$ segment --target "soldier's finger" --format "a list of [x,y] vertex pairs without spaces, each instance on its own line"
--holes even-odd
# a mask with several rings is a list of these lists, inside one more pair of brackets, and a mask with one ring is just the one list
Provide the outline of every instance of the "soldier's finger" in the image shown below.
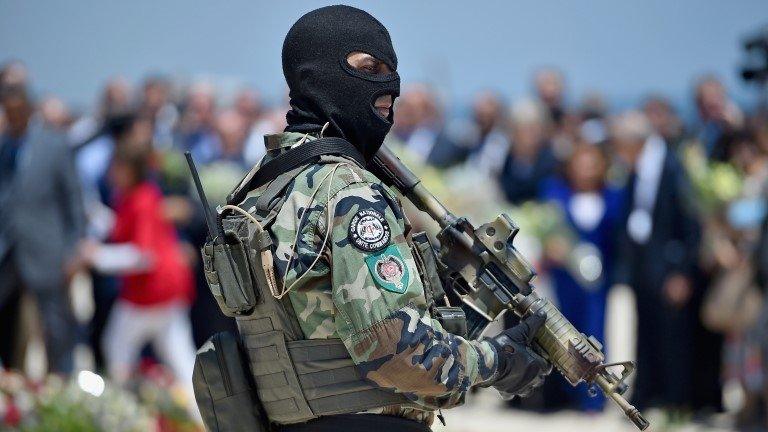
[[532,342],[534,337],[546,320],[546,313],[540,311],[535,314],[531,315],[523,320],[524,327],[524,335],[526,343],[529,344]]

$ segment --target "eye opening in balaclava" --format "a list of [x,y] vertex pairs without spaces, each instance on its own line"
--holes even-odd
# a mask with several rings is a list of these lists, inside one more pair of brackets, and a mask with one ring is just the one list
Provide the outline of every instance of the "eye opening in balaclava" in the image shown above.
[[[349,6],[329,6],[309,12],[300,18],[289,31],[283,46],[283,69],[290,91],[291,110],[287,114],[287,131],[309,132],[318,131],[327,121],[331,124],[325,136],[338,136],[346,139],[358,148],[366,159],[370,159],[381,145],[386,134],[392,126],[393,108],[387,118],[382,117],[374,106],[376,98],[390,93],[394,99],[399,95],[400,79],[396,70],[397,60],[388,32],[382,24],[366,12]],[[347,60],[348,55],[355,52],[367,53],[388,65],[393,72],[384,75],[372,74],[354,69]]]
[[[392,64],[380,59],[374,54],[357,49],[354,49],[347,54],[341,62],[342,67],[346,72],[355,77],[374,82],[389,82],[398,78],[397,72]],[[394,100],[397,95],[392,93],[390,89],[382,89],[373,93],[370,103],[370,107],[379,118],[393,124],[393,110]],[[386,65],[390,72],[384,73],[373,73],[358,69],[350,62],[351,58],[353,54],[365,54],[370,56],[374,59]],[[388,116],[383,118],[376,108],[375,104],[378,98],[387,95],[392,95],[392,105],[389,110]]]

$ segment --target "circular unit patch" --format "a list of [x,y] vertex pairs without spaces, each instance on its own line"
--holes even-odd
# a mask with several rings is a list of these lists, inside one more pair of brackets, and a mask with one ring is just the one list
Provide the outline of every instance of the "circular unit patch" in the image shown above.
[[349,226],[348,237],[354,246],[361,250],[368,252],[373,252],[381,250],[388,245],[391,237],[390,227],[381,213],[375,210],[361,210],[355,214],[351,221]]

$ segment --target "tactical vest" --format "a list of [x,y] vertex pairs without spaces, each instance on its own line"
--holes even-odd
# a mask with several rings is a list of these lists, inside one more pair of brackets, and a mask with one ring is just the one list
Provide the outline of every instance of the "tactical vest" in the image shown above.
[[392,405],[407,405],[411,403],[402,395],[373,386],[361,377],[343,343],[338,339],[306,340],[287,296],[280,299],[274,297],[269,288],[275,277],[269,274],[274,246],[268,231],[286,198],[283,193],[292,180],[304,169],[306,165],[278,176],[257,199],[256,205],[246,210],[263,226],[263,231],[248,217],[237,212],[227,212],[221,220],[226,238],[223,244],[207,243],[203,248],[204,270],[209,287],[223,313],[236,318],[238,329],[247,357],[258,397],[270,421],[280,424],[303,422],[325,415],[352,413]]

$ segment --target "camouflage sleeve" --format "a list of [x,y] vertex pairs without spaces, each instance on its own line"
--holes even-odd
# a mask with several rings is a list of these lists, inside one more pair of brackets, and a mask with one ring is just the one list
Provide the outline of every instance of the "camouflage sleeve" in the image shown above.
[[364,377],[381,387],[393,389],[406,395],[410,400],[429,408],[450,407],[461,403],[469,387],[486,382],[492,378],[497,368],[496,352],[488,342],[470,341],[447,332],[429,314],[424,296],[424,288],[405,236],[405,224],[400,207],[380,184],[355,183],[339,191],[331,202],[334,216],[331,235],[332,298],[337,311],[335,322],[338,333]]

